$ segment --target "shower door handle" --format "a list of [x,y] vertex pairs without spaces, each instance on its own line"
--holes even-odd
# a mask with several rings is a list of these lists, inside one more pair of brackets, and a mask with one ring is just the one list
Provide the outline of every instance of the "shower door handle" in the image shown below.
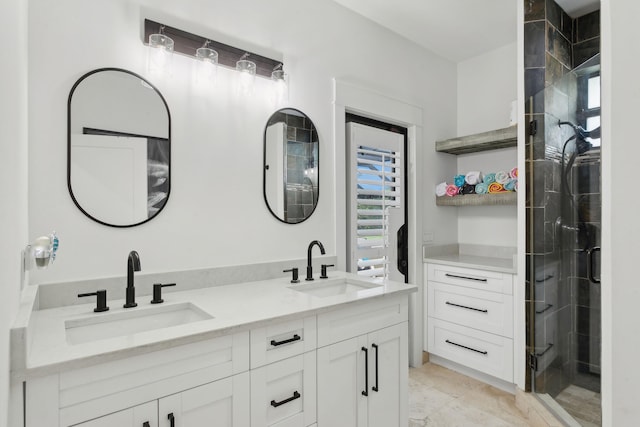
[[588,260],[587,265],[588,277],[592,283],[600,283],[600,279],[595,277],[594,270],[595,272],[595,253],[601,251],[601,248],[596,246],[591,248],[587,251]]

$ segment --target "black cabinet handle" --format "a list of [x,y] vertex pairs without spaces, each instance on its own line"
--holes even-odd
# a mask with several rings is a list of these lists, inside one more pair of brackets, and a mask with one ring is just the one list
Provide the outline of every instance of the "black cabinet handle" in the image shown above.
[[459,347],[475,352],[485,355],[489,354],[488,353],[487,351],[478,350],[473,348],[456,343],[449,340],[446,340],[445,342],[452,345]]
[[295,335],[291,338],[286,340],[281,341],[271,340],[270,344],[273,346],[278,346],[296,341],[300,340],[302,338],[297,334],[293,334]]
[[150,427],[150,423],[147,421],[144,422],[142,427]]
[[298,391],[294,391],[292,397],[286,399],[279,402],[274,401],[273,399],[270,403],[272,407],[278,407],[284,404],[288,403],[301,397],[300,393]]
[[592,283],[600,283],[600,279],[595,277],[595,272],[594,274],[596,264],[595,259],[595,253],[601,251],[601,248],[596,246],[591,248],[587,251],[588,258],[588,265],[587,263],[588,271],[588,276]]
[[458,304],[449,302],[449,301],[444,302],[448,305],[449,305],[470,310],[486,313],[488,313],[488,310],[486,309],[480,309],[463,305]]
[[375,386],[372,387],[372,391],[379,392],[379,383],[378,385],[379,377],[378,373],[379,357],[379,349],[377,344],[373,343],[372,346],[375,350]]
[[462,276],[446,273],[445,276],[455,278],[469,280],[483,282],[487,282],[487,279],[485,278],[476,278],[472,277]]
[[365,370],[364,368],[365,376],[365,384],[364,391],[362,391],[362,395],[364,396],[368,396],[368,350],[366,347],[362,347],[361,350],[364,351],[365,355]]
[[173,413],[169,413],[167,417],[170,423],[170,427],[175,427],[175,418]]

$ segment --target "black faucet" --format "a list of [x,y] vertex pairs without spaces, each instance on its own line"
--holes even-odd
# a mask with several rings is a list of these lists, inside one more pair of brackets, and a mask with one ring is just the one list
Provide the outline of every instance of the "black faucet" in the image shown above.
[[320,249],[322,255],[326,254],[325,253],[325,250],[321,242],[317,240],[315,240],[310,243],[308,247],[307,260],[307,271],[306,280],[309,281],[315,280],[313,278],[312,255],[312,250],[314,245],[317,245]]
[[139,254],[135,251],[131,251],[128,256],[127,269],[127,279],[126,298],[126,302],[122,307],[127,308],[135,307],[138,305],[135,301],[134,273],[134,271],[141,271]]

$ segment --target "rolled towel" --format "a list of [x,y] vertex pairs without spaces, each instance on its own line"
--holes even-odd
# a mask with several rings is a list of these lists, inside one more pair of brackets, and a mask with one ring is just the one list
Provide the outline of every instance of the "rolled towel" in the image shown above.
[[436,191],[436,196],[441,197],[441,196],[445,196],[447,193],[447,184],[446,182],[442,182],[436,186],[435,193]]
[[468,172],[465,176],[465,180],[467,184],[474,185],[474,186],[479,183],[482,182],[483,177],[482,172],[478,171],[470,171],[472,172]]
[[483,178],[483,182],[488,185],[487,186],[496,181],[495,176],[496,178],[496,174],[494,173],[488,173],[490,174],[485,174]]
[[505,184],[504,185],[504,189],[508,191],[515,191],[515,189],[517,185],[517,179],[511,179]]
[[508,173],[504,171],[500,171],[495,173],[495,181],[498,183],[503,185],[507,183],[510,178]]
[[463,187],[465,182],[465,175],[456,175],[454,178],[454,184],[458,187]]
[[510,178],[515,179],[519,178],[518,177],[518,168],[516,167],[514,167],[510,172],[509,174]]
[[495,183],[491,183],[488,188],[488,192],[492,194],[495,193],[505,192],[503,185],[497,182],[493,182]]
[[461,192],[461,194],[465,195],[468,194],[475,194],[475,185],[467,184],[466,184],[462,187]]
[[458,187],[453,184],[449,184],[446,189],[446,195],[449,196],[453,196],[457,195],[459,191],[459,187]]
[[483,183],[478,183],[475,187],[475,193],[478,194],[486,194],[488,191],[488,186],[486,183],[482,182]]

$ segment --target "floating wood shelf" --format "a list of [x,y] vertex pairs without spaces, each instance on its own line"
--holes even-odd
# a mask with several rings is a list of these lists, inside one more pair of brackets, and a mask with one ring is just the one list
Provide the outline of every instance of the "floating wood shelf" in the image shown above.
[[436,206],[470,206],[493,205],[516,205],[517,201],[517,192],[501,192],[503,193],[483,194],[466,194],[468,195],[446,196],[436,197]]
[[517,144],[517,124],[506,128],[455,138],[440,141],[436,141],[436,151],[440,152],[444,152],[452,154],[463,154],[510,147],[515,147]]

